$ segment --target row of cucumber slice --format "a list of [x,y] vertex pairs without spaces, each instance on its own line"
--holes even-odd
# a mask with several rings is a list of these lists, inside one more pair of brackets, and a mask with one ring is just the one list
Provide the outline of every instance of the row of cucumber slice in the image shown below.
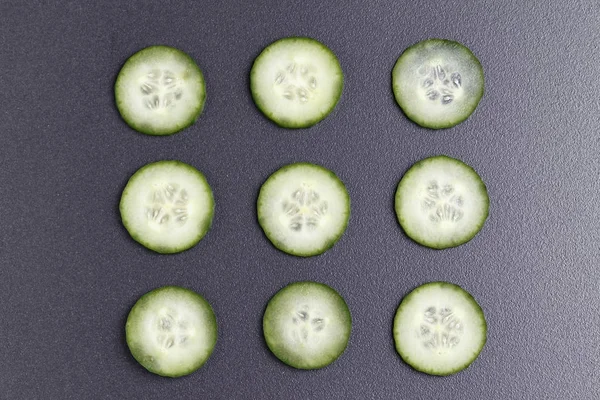
[[[481,308],[471,295],[459,286],[446,282],[430,282],[415,289],[402,300],[396,312],[393,324],[393,336],[397,352],[405,362],[417,370],[432,375],[450,375],[465,369],[478,357],[486,341],[487,325]],[[131,309],[126,322],[126,342],[134,358],[150,372],[167,377],[178,377],[190,374],[203,366],[214,350],[218,335],[217,322],[212,307],[201,295],[191,290],[176,286],[165,286],[144,294]],[[311,281],[293,282],[277,292],[269,301],[263,316],[263,333],[267,346],[276,357],[291,367],[311,370],[325,367],[340,357],[347,347],[352,327],[352,318],[348,306],[340,294],[325,284]]]
[[[203,174],[192,166],[179,161],[160,161],[143,166],[129,180],[122,194],[120,205],[122,222],[132,238],[147,248],[163,254],[180,252],[195,246],[208,231],[212,222],[215,205],[211,188]],[[305,257],[319,255],[334,245],[345,231],[350,217],[350,199],[344,183],[331,171],[321,166],[308,163],[295,163],[283,167],[271,175],[261,187],[257,202],[258,221],[268,239],[280,250],[289,254]],[[398,185],[395,198],[395,209],[398,220],[405,233],[417,243],[432,248],[441,249],[458,246],[470,240],[481,230],[488,215],[489,201],[485,184],[472,168],[459,160],[445,156],[435,156],[417,162],[405,174]]]
[[[304,37],[289,37],[277,41],[265,48],[255,60],[250,73],[251,94],[256,105],[270,120],[284,128],[307,128],[323,120],[335,107],[342,93],[344,82],[343,71],[335,54],[323,44],[313,39]],[[424,127],[435,129],[452,127],[468,118],[476,108],[483,94],[484,80],[481,64],[469,49],[457,42],[443,39],[429,39],[409,47],[398,59],[392,71],[392,85],[396,101],[407,116],[416,123]],[[150,135],[169,135],[181,131],[194,123],[203,111],[206,98],[205,80],[201,70],[192,58],[181,50],[166,46],[151,46],[137,52],[126,61],[118,75],[115,85],[116,106],[124,120],[135,130]]]

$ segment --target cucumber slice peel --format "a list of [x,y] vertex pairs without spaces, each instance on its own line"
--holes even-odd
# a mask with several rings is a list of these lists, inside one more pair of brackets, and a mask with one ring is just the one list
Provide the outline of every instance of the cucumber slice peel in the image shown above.
[[300,369],[317,369],[322,368],[334,362],[346,349],[350,335],[352,322],[350,312],[343,298],[333,288],[321,283],[308,281],[292,283],[282,289],[272,297],[268,304],[263,317],[263,330],[266,343],[273,354],[284,363],[292,367]]
[[348,193],[342,181],[331,171],[321,166],[309,163],[300,162],[287,165],[272,174],[261,187],[257,202],[258,221],[268,239],[280,250],[293,255],[305,257],[321,254],[333,246],[343,234],[348,224],[350,213],[350,201]]
[[471,295],[459,286],[446,282],[431,282],[418,287],[405,297],[398,308],[393,322],[393,333],[396,349],[401,358],[414,369],[432,375],[444,376],[457,373],[467,368],[479,355],[487,340],[487,324],[482,309]]
[[442,39],[428,39],[407,48],[398,59],[392,71],[392,83],[395,99],[407,117],[417,124],[427,128],[436,129],[450,128],[464,121],[474,112],[484,92],[484,78],[483,69],[479,61],[469,49],[458,42]]
[[256,105],[266,117],[282,127],[289,128],[306,128],[314,125],[324,119],[335,107],[341,95],[343,87],[343,73],[336,55],[323,44],[311,38],[303,37],[287,37],[279,40],[266,47],[256,59],[250,72],[250,83],[252,96]]
[[405,233],[418,244],[436,249],[443,249],[458,246],[471,240],[482,228],[488,216],[489,210],[489,199],[486,186],[474,169],[461,161],[444,155],[423,159],[412,166],[405,174],[398,185],[395,197],[395,209],[398,220]]
[[169,135],[179,132],[193,124],[203,111],[206,98],[206,91],[204,78],[201,70],[192,58],[181,50],[166,46],[150,46],[139,51],[130,57],[124,64],[117,77],[115,84],[115,98],[117,107],[124,121],[132,128],[139,132],[150,135]]
[[123,224],[133,239],[147,248],[156,252],[166,254],[182,252],[196,245],[206,234],[211,227],[214,210],[214,201],[211,188],[203,174],[191,165],[175,160],[166,160],[148,164],[138,170],[129,180],[121,195],[120,212]]
[[128,316],[125,328],[127,344],[134,358],[147,370],[158,375],[169,377],[178,377],[190,374],[200,368],[208,360],[214,349],[217,339],[217,324],[215,315],[209,303],[199,294],[191,290],[176,286],[165,286],[151,291],[145,294],[135,303]]

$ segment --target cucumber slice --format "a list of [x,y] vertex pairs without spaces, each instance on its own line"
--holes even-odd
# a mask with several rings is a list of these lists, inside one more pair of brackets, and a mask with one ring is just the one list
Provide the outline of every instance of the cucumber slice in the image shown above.
[[289,37],[277,41],[266,47],[256,59],[251,70],[250,77],[251,92],[256,106],[270,119],[280,126],[288,128],[304,128],[312,126],[326,117],[333,109],[339,100],[343,86],[343,73],[336,55],[323,44],[313,39],[304,37]]
[[211,189],[203,174],[193,167],[182,162],[174,161],[160,161],[148,164],[137,171],[129,180],[122,194],[120,205],[120,211],[123,224],[133,239],[149,249],[162,253],[177,253],[191,248],[201,240],[210,228],[214,212],[214,201]]
[[459,286],[445,282],[430,282],[415,289],[403,299],[397,310],[393,325],[393,333],[396,349],[404,361],[416,370],[432,375],[449,375],[464,370],[477,358],[486,342],[487,326],[482,309],[471,295]]
[[138,131],[150,135],[170,135],[180,131],[194,123],[203,110],[206,97],[205,83],[202,72],[192,58],[185,53],[175,48],[164,46],[151,46],[137,52],[126,61],[116,79],[115,88],[116,105],[122,117],[129,126]]
[[138,300],[129,313],[125,327],[127,344],[134,358],[147,370],[158,375],[169,377],[177,377],[190,374],[202,366],[207,360],[213,351],[217,340],[217,325],[215,316],[209,303],[199,294],[191,290],[175,286],[165,286],[148,292]]
[[434,156],[420,161],[413,165],[406,173],[399,183],[395,197],[395,209],[399,223],[409,237],[421,245],[437,249],[441,249],[458,246],[472,239],[482,228],[488,215],[489,201],[486,186],[476,172],[462,161],[445,156]]
[[457,42],[441,39],[430,39],[418,43],[406,49],[398,59],[392,71],[392,82],[395,99],[406,115],[414,122],[424,127],[435,129],[448,128],[456,125],[468,118],[476,108],[484,92],[484,76],[482,67],[479,61],[468,48]]
[[350,200],[345,186],[333,172],[321,166],[308,163],[295,163],[283,167],[270,176],[262,186],[257,201],[258,220],[267,237],[277,248],[289,254],[307,257],[323,253],[337,242],[346,229],[350,214]]
[[345,351],[350,335],[352,322],[350,312],[343,298],[333,288],[321,283],[305,281],[292,283],[282,289],[272,297],[268,304],[263,317],[263,330],[265,339],[269,348],[276,357],[289,366],[300,369],[317,369],[325,367],[335,361]]

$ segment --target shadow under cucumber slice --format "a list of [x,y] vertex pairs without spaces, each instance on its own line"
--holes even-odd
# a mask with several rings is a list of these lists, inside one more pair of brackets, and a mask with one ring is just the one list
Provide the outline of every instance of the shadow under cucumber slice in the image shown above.
[[437,249],[443,249],[458,246],[471,240],[482,228],[488,216],[489,208],[489,200],[486,186],[474,169],[459,160],[441,155],[424,159],[416,163],[407,171],[398,184],[395,197],[395,210],[399,223],[407,235],[416,242],[424,246]]
[[294,163],[283,167],[271,175],[261,187],[257,202],[258,221],[266,235],[275,247],[289,254],[306,257],[321,254],[334,245],[343,234],[347,226],[350,214],[350,200],[345,186],[333,172],[321,166],[308,163]]
[[176,253],[189,249],[198,243],[210,229],[214,212],[214,201],[211,188],[203,174],[192,166],[176,160],[166,160],[148,164],[137,171],[129,180],[121,195],[120,212],[123,224],[133,239],[147,248],[160,253]]
[[205,363],[212,353],[217,341],[217,325],[214,313],[209,303],[199,294],[191,290],[176,286],[165,286],[151,291],[145,294],[138,300],[129,313],[125,327],[127,344],[133,356],[144,368],[153,373],[168,377],[178,377],[190,374],[198,369]]
[[482,309],[471,295],[459,286],[446,282],[432,282],[417,287],[403,299],[397,310],[393,325],[393,333],[396,349],[404,361],[416,370],[432,375],[450,375],[464,370],[478,357],[487,340],[487,326]]
[[255,103],[265,116],[280,126],[287,128],[307,128],[321,121],[333,110],[341,95],[344,77],[339,61],[333,52],[323,44],[313,39],[305,37],[287,37],[279,40],[266,47],[256,59],[250,72],[250,84],[252,96]]
[[118,74],[115,84],[115,98],[117,107],[122,117],[128,125],[139,132],[151,135],[170,135],[178,132],[193,124],[202,112],[205,104],[206,92],[204,77],[199,67],[191,57],[182,51],[168,46],[150,46],[139,51],[127,60]]
[[266,343],[275,356],[287,365],[300,369],[317,369],[325,367],[335,361],[345,351],[350,335],[352,322],[350,312],[343,298],[332,288],[324,284],[316,282],[305,281],[291,283],[275,294],[268,303],[263,319],[263,330]]
[[406,49],[397,60],[392,72],[392,85],[395,99],[407,117],[417,124],[427,128],[436,129],[448,128],[456,125],[467,119],[475,110],[484,92],[484,76],[482,67],[479,61],[468,48],[457,42],[443,39],[429,39],[418,43]]

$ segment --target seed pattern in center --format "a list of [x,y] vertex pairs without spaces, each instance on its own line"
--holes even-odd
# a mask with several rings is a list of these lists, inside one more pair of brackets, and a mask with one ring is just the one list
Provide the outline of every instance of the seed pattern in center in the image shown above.
[[460,337],[463,332],[463,325],[450,308],[444,307],[439,310],[432,306],[426,309],[423,314],[423,319],[418,332],[418,336],[422,340],[425,347],[432,350],[436,350],[449,349],[454,347],[460,343]]
[[141,91],[143,95],[142,100],[145,107],[152,110],[164,109],[174,107],[176,102],[182,97],[183,93],[180,82],[171,71],[167,70],[153,69],[146,75],[144,80],[140,87]]
[[175,345],[183,346],[187,343],[188,337],[188,326],[185,321],[178,321],[176,314],[173,310],[171,310],[159,316],[156,322],[158,334],[156,338],[158,344],[167,350]]
[[419,69],[419,73],[421,76],[421,86],[424,90],[427,98],[432,101],[439,101],[443,105],[450,104],[455,98],[455,92],[461,88],[462,82],[461,75],[457,72],[450,72],[444,69],[443,65],[428,66],[430,65],[424,65]]
[[186,189],[180,189],[178,184],[173,183],[167,183],[155,189],[150,195],[149,204],[146,208],[146,215],[148,220],[163,225],[173,221],[178,224],[184,225],[188,218],[188,195]]
[[301,103],[306,103],[311,97],[317,86],[317,81],[315,76],[311,73],[312,69],[310,66],[298,64],[293,61],[284,68],[278,71],[274,82],[277,87],[281,87],[283,90],[283,97],[289,101],[298,101]]
[[328,212],[328,205],[326,201],[320,200],[319,194],[314,190],[302,187],[296,190],[291,194],[290,199],[283,201],[283,211],[289,218],[289,228],[298,233],[304,229],[315,230],[319,225],[319,221]]
[[440,187],[437,181],[431,181],[427,187],[425,196],[422,202],[423,209],[430,211],[429,220],[435,223],[445,221],[457,222],[457,221],[461,220],[464,214],[461,208],[463,207],[464,203],[462,196],[457,194],[453,186],[449,184],[446,184]]
[[308,305],[304,305],[292,313],[292,319],[293,325],[292,335],[295,340],[306,344],[309,340],[309,337],[314,334],[321,331],[325,328],[325,319],[318,316],[312,315]]

